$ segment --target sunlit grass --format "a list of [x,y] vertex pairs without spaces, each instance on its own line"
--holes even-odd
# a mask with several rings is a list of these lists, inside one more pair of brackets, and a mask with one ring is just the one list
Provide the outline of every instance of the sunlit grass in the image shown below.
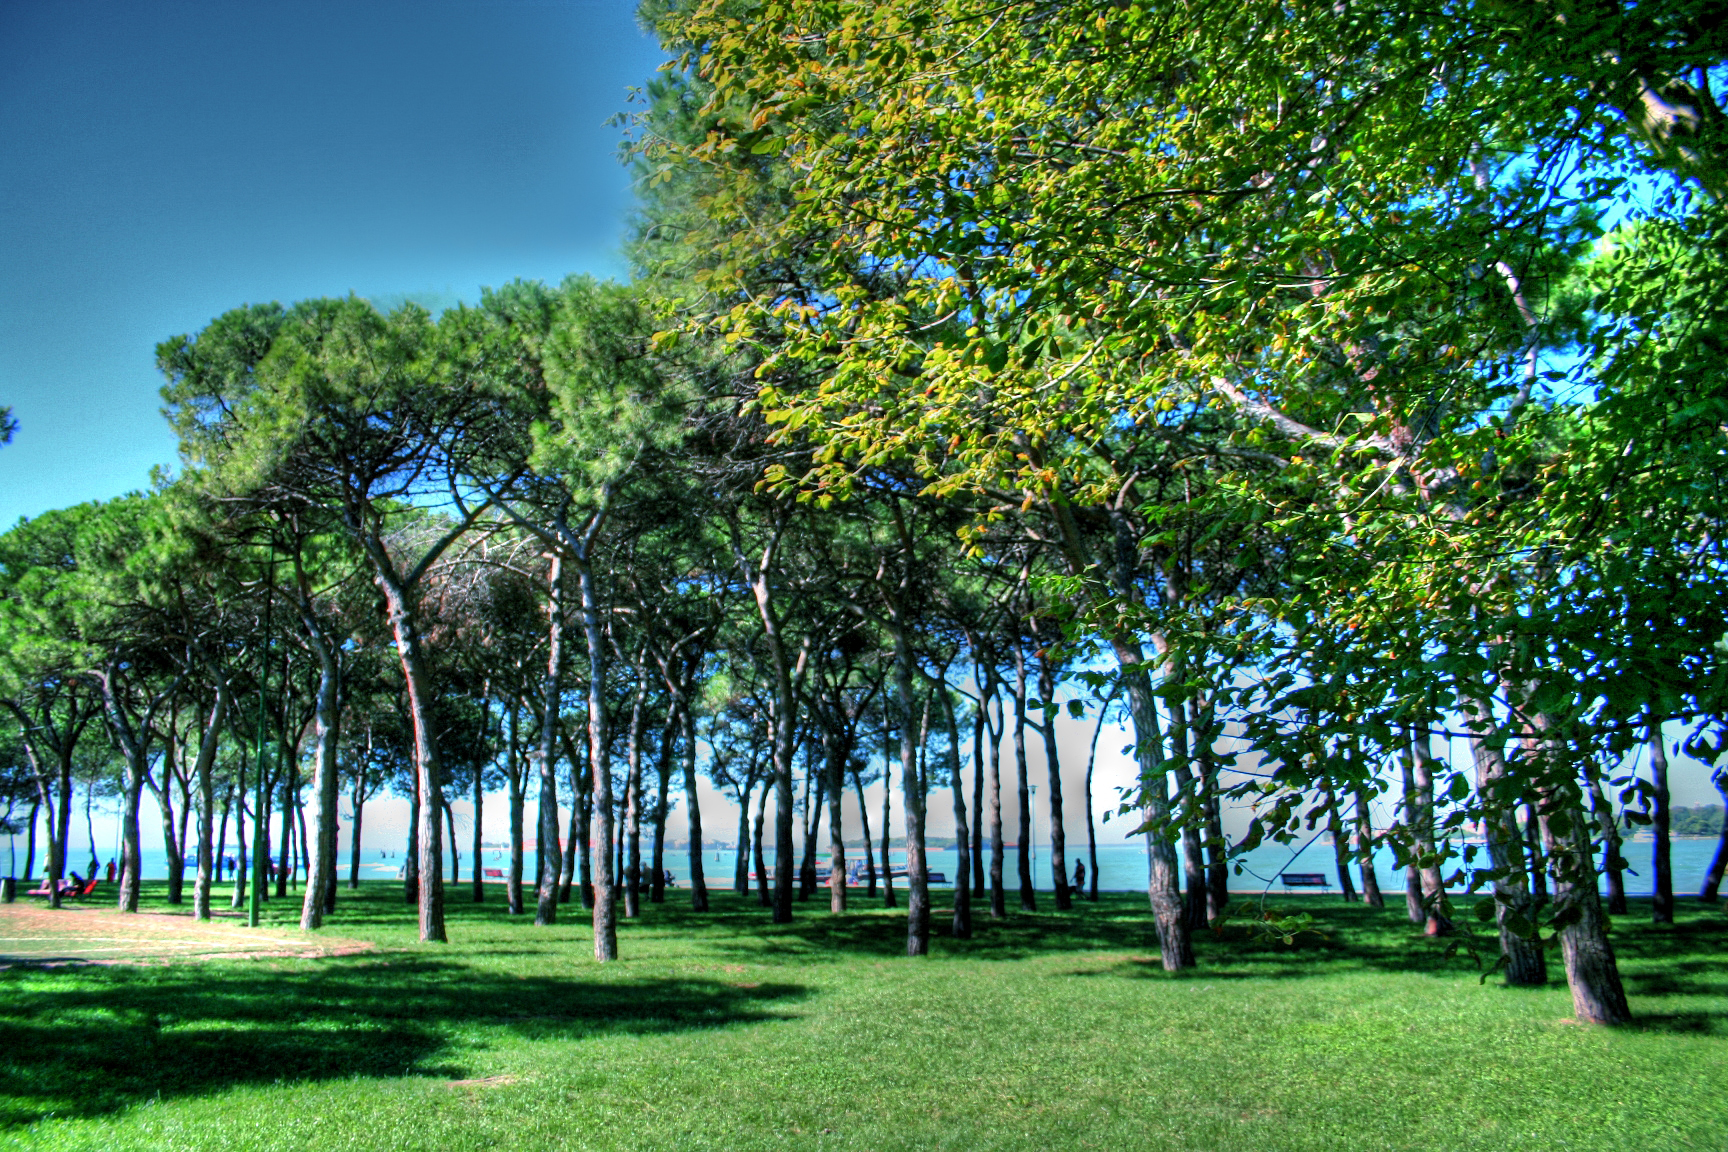
[[[775,929],[755,903],[720,895],[716,914],[696,916],[674,901],[623,927],[619,964],[595,965],[580,907],[550,930],[450,891],[451,946],[420,946],[398,885],[376,884],[343,899],[329,932],[377,942],[380,951],[359,956],[0,971],[0,1143],[53,1149],[886,1148],[1339,1149],[1720,1149],[1728,1119],[1728,917],[1687,904],[1675,930],[1647,928],[1637,907],[1615,927],[1639,1025],[1616,1032],[1573,1025],[1564,986],[1530,992],[1479,984],[1474,965],[1413,934],[1398,907],[1379,912],[1320,897],[1278,899],[1316,914],[1322,931],[1291,946],[1249,939],[1241,927],[1201,941],[1201,969],[1176,979],[1160,971],[1143,898],[1124,894],[1064,915],[1017,916],[965,943],[939,937],[928,960],[904,959],[904,917],[874,909],[831,919],[823,902],[801,905],[796,923]],[[271,902],[274,926],[290,924],[299,902]]]

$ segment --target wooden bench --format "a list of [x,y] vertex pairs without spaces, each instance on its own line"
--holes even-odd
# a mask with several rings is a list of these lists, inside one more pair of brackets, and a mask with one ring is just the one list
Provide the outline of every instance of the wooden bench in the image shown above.
[[1293,873],[1285,872],[1280,874],[1280,878],[1286,890],[1293,888],[1318,888],[1325,889],[1331,887],[1326,875],[1322,873]]
[[484,873],[485,877],[490,878],[500,879],[504,878],[504,873],[502,869],[490,868],[485,868]]

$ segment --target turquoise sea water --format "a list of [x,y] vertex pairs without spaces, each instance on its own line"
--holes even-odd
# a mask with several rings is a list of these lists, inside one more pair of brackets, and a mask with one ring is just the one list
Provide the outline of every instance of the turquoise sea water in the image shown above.
[[[1306,846],[1261,845],[1239,860],[1241,871],[1232,870],[1230,889],[1242,893],[1281,892],[1280,872],[1324,873],[1335,892],[1336,879],[1331,846],[1320,840]],[[1099,846],[1099,888],[1108,891],[1137,891],[1145,888],[1147,871],[1144,844],[1113,844]],[[1718,843],[1713,839],[1676,839],[1671,843],[1675,893],[1682,895],[1696,894]],[[1633,871],[1625,877],[1628,893],[1635,896],[1651,894],[1650,841],[1632,841],[1622,847]],[[708,848],[703,854],[703,873],[710,888],[726,888],[733,882],[734,853],[729,849]],[[1389,899],[1403,892],[1403,872],[1395,867],[1391,850],[1382,848],[1375,856],[1377,877]],[[401,852],[383,858],[375,850],[362,860],[361,878],[390,879],[400,875]],[[929,867],[952,882],[957,874],[957,856],[952,849],[929,852]],[[665,860],[677,886],[687,886],[689,870],[687,849],[668,849]],[[1047,891],[1053,887],[1048,846],[1040,843],[1034,867],[1034,887]],[[147,878],[164,878],[167,872],[167,860],[160,851],[145,853],[144,873]],[[1010,847],[1004,855],[1004,884],[1012,891],[1018,888],[1015,851]],[[497,848],[484,853],[483,868],[505,869],[508,854]],[[1068,852],[1066,872],[1072,882],[1075,859],[1085,860],[1084,841]],[[72,868],[82,874],[87,867],[86,853],[74,848]],[[459,875],[464,883],[470,879],[470,853],[462,852]],[[339,876],[347,878],[349,861],[345,845],[340,860]],[[890,855],[897,868],[904,868],[905,853],[897,850]],[[860,845],[848,844],[848,860],[859,858]],[[818,856],[819,866],[826,868],[826,851]],[[533,852],[526,854],[527,868],[533,869]],[[1353,882],[1360,886],[1360,878],[1352,868]]]

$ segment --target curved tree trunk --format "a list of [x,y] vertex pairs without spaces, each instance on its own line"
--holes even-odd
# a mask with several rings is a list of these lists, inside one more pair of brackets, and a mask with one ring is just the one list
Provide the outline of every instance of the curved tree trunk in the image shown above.
[[1652,922],[1658,924],[1672,924],[1674,919],[1674,901],[1671,860],[1671,822],[1667,751],[1659,719],[1653,714],[1648,726],[1648,741],[1653,783],[1652,830],[1653,835],[1652,856],[1653,878]]
[[702,855],[703,837],[697,789],[695,720],[692,707],[680,707],[680,725],[683,737],[683,769],[689,829],[689,864],[693,911],[708,912],[710,903],[704,875]]
[[197,870],[194,892],[194,917],[199,920],[211,920],[211,897],[214,867],[216,863],[214,836],[214,793],[213,770],[220,741],[221,726],[227,710],[227,681],[218,676],[213,705],[206,722],[194,770],[199,799]]
[[1148,821],[1148,896],[1158,933],[1162,964],[1166,971],[1178,971],[1195,966],[1195,958],[1177,878],[1177,866],[1173,842],[1165,827],[1169,817],[1169,794],[1155,697],[1137,640],[1117,638],[1113,643],[1127,688],[1136,737],[1136,756],[1141,772],[1141,799]]
[[858,772],[853,770],[852,777],[860,811],[862,830],[863,856],[866,868],[867,884],[866,896],[873,896],[877,895],[877,877],[874,847],[868,817],[868,808],[862,783]]
[[1385,900],[1380,888],[1373,856],[1374,844],[1374,834],[1368,802],[1361,788],[1357,788],[1354,793],[1354,801],[1356,809],[1356,841],[1358,866],[1361,876],[1364,902],[1371,907],[1381,908],[1385,907]]
[[1036,903],[1031,858],[1032,818],[1025,739],[1027,692],[1027,671],[1020,637],[1016,634],[1014,641],[1015,680],[1014,685],[1015,716],[1013,740],[1017,778],[1018,819],[1016,860],[1020,910],[1036,911]]
[[1492,867],[1498,876],[1494,883],[1495,913],[1507,984],[1517,986],[1537,986],[1547,982],[1545,955],[1539,940],[1533,940],[1509,922],[1514,915],[1533,926],[1537,916],[1529,888],[1521,837],[1516,820],[1516,782],[1511,779],[1503,756],[1492,734],[1493,724],[1466,706],[1465,721],[1475,734],[1470,741],[1475,770],[1477,792],[1483,808],[1483,831]]
[[972,936],[970,869],[972,860],[970,832],[964,795],[964,783],[959,756],[959,733],[952,699],[945,684],[938,682],[937,689],[940,694],[948,737],[948,764],[956,837],[957,872],[954,882],[954,905],[951,931],[955,938],[964,939]]
[[555,774],[564,649],[564,621],[562,589],[562,557],[556,552],[549,557],[548,588],[547,667],[541,682],[541,713],[538,738],[533,755],[534,766],[539,778],[537,825],[537,857],[538,861],[536,925],[552,925],[556,921],[558,898],[558,881],[562,863],[559,845],[559,821],[556,778]]
[[757,807],[752,840],[753,864],[757,879],[757,888],[760,906],[772,908],[773,902],[769,882],[764,849],[764,842],[766,818],[766,808],[770,790],[765,783],[758,797]]
[[989,725],[989,788],[987,798],[991,840],[991,856],[989,864],[990,919],[1006,919],[1006,904],[1004,878],[1005,850],[1001,802],[1000,749],[1002,730],[1005,725],[1004,706],[999,697],[993,697],[996,704],[996,723]]
[[1048,659],[1040,659],[1039,687],[1044,706],[1040,730],[1045,747],[1048,794],[1048,831],[1055,906],[1059,910],[1069,910],[1072,904],[1067,868],[1060,757],[1056,736],[1054,717],[1055,676]]
[[1596,818],[1602,839],[1603,874],[1606,879],[1608,892],[1608,911],[1613,914],[1625,914],[1628,910],[1624,881],[1626,863],[1621,854],[1622,838],[1614,812],[1601,784],[1600,773],[1595,764],[1587,761],[1583,767],[1592,813]]

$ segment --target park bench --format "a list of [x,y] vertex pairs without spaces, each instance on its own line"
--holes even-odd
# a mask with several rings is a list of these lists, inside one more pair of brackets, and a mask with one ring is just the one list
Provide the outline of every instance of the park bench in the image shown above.
[[504,875],[503,869],[487,868],[483,870],[486,878],[493,879],[502,879]]
[[1286,890],[1293,888],[1330,888],[1330,882],[1324,873],[1295,873],[1285,872],[1280,874],[1280,878]]

